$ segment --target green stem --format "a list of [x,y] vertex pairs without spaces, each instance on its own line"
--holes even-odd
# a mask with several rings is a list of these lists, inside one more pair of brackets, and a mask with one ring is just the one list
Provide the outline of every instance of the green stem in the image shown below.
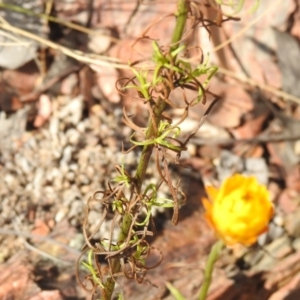
[[[175,27],[171,41],[171,51],[172,51],[179,47],[180,43],[179,43],[182,38],[183,33],[185,26],[187,18],[188,11],[188,7],[187,0],[178,0],[178,10],[176,14],[176,23]],[[148,164],[150,160],[154,146],[149,144],[148,146],[144,146],[140,160],[138,164],[137,171],[135,177],[138,192],[140,191],[147,170]],[[151,119],[149,129],[147,132],[146,139],[151,139],[155,134],[155,129],[154,122],[158,125],[160,120],[163,112],[166,106],[166,102],[161,98],[157,100],[156,108],[154,111],[154,121],[153,124]],[[172,91],[168,91],[167,94],[168,94]]]
[[208,258],[205,270],[203,283],[202,284],[199,295],[199,300],[205,300],[212,280],[212,274],[214,267],[215,264],[219,256],[219,254],[224,245],[224,243],[220,240],[218,240],[214,245],[212,248]]
[[188,10],[187,0],[181,0],[179,1],[178,2],[178,11],[176,15],[177,16],[176,21],[176,23],[171,42],[171,51],[172,51],[179,47],[179,43],[182,38],[187,18]]
[[[176,23],[171,42],[172,44],[171,49],[173,50],[179,47],[182,37],[186,22],[187,18],[188,8],[187,0],[178,0],[178,11],[176,15]],[[143,148],[141,156],[138,164],[136,173],[134,178],[136,187],[138,194],[141,190],[148,166],[153,151],[154,145],[148,145]],[[156,130],[154,129],[156,128],[155,124],[159,124],[163,112],[166,107],[166,102],[160,98],[157,102],[154,109],[154,120],[152,119],[149,120],[149,128],[146,135],[146,139],[149,139],[155,137]],[[118,241],[120,244],[124,242],[129,234],[130,227],[132,220],[132,218],[129,211],[128,213],[124,215],[121,226],[121,232],[119,236]],[[115,282],[113,278],[109,278],[105,284],[105,288],[104,292],[105,296],[105,300],[111,299],[114,290]],[[111,266],[111,273],[115,274],[119,272],[121,268],[119,259],[117,258],[112,258],[110,262]],[[170,89],[167,93],[167,96],[171,91]]]
[[[142,153],[137,167],[137,171],[135,177],[136,187],[138,192],[140,192],[145,176],[147,169],[152,153],[154,146],[155,145],[147,145],[143,147]],[[161,115],[164,110],[166,106],[166,102],[159,98],[157,102],[156,106],[154,109],[154,120],[152,119],[149,120],[149,124],[148,129],[146,135],[146,139],[151,139],[156,136],[155,135],[155,125],[152,123],[159,124],[161,117]]]

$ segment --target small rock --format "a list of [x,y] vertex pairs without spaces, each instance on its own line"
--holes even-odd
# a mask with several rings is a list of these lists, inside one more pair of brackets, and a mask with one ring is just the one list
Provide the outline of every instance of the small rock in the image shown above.
[[68,141],[71,145],[75,145],[74,146],[78,144],[80,139],[80,134],[76,129],[72,128],[71,128],[67,130],[66,135],[68,137]]
[[284,226],[289,235],[293,237],[300,237],[300,208],[293,213],[288,214],[290,215],[286,215],[284,222],[285,226]]
[[282,216],[278,215],[277,215],[273,218],[272,222],[276,225],[280,227],[283,227],[284,225],[284,218]]
[[73,73],[72,73],[63,80],[61,86],[61,93],[64,95],[72,95],[75,88],[78,84],[78,78],[77,74]]
[[27,160],[22,156],[20,155],[22,154],[17,153],[15,156],[15,160],[16,164],[20,167],[24,174],[30,174],[32,172],[32,168]]
[[63,174],[61,173],[53,179],[53,186],[54,186],[56,190],[60,190],[62,189],[63,181]]
[[222,181],[233,174],[235,172],[239,172],[245,175],[250,176],[255,176],[260,183],[266,185],[268,182],[268,168],[265,159],[261,158],[247,158],[243,160],[242,158],[224,149],[221,153],[219,164],[217,165],[217,169],[219,180]]
[[77,233],[73,239],[71,239],[70,243],[69,241],[69,246],[76,249],[81,250],[82,246],[84,243],[84,238],[83,234],[79,233]]
[[267,233],[261,234],[258,238],[257,242],[259,245],[264,246],[266,243],[267,245],[268,239],[268,231]]
[[88,166],[86,169],[86,174],[91,181],[92,181],[92,177],[93,178],[95,174],[95,170],[92,166]]
[[[63,148],[67,146],[68,145],[68,141],[67,137],[63,132],[59,132],[58,136],[59,142],[59,147],[62,149]],[[60,154],[61,152],[61,151],[60,149]]]
[[71,182],[67,180],[64,180],[63,183],[63,189],[69,189],[71,185]]
[[99,220],[100,215],[99,212],[97,212],[93,210],[91,210],[88,215],[88,223],[90,224],[94,224],[98,222]]
[[85,133],[85,132],[86,127],[85,129],[85,123],[83,122],[79,122],[76,127],[79,132],[81,133]]
[[283,235],[285,231],[283,227],[281,226],[276,225],[274,222],[271,222],[269,226],[269,230],[267,234],[270,239],[270,240],[274,240],[278,238]]
[[14,176],[9,173],[5,175],[4,180],[4,181],[11,190],[14,190],[15,189],[17,185],[17,181],[15,176]]
[[49,131],[53,139],[57,137],[59,130],[59,121],[56,117],[52,117],[49,124]]
[[83,97],[84,96],[80,95],[70,100],[72,101],[62,108],[62,109],[59,113],[59,118],[65,121],[69,122],[74,125],[77,125],[81,119],[82,118],[83,104]]
[[71,163],[69,166],[69,170],[75,172],[77,172],[78,168],[78,164],[74,163]]
[[87,175],[82,173],[77,176],[77,181],[79,185],[86,185],[90,183],[90,181]]
[[78,215],[82,214],[83,211],[84,213],[84,205],[82,201],[80,200],[76,200],[71,203],[70,211],[68,213],[68,218],[70,218],[70,219],[77,216]]
[[35,172],[34,178],[33,181],[33,188],[35,192],[35,193],[40,194],[40,189],[41,191],[42,184],[44,177],[44,169],[40,168],[38,168]]
[[66,175],[65,177],[68,181],[73,182],[74,182],[75,178],[75,175],[73,171],[69,171]]
[[92,190],[91,187],[88,185],[83,185],[83,187],[82,185],[80,189],[82,193],[82,194],[87,195],[85,194],[92,193],[93,192],[93,188]]
[[63,151],[63,155],[61,161],[60,159],[60,163],[61,167],[63,165],[69,165],[71,161],[72,157],[72,155],[74,148],[71,146],[66,146]]
[[81,200],[82,199],[82,195],[80,191],[77,186],[73,184],[68,190],[64,190],[63,195],[63,202],[64,206],[68,206],[72,204],[73,201]]
[[64,219],[67,214],[68,209],[64,207],[62,207],[56,214],[54,218],[55,222],[58,223],[62,221]]

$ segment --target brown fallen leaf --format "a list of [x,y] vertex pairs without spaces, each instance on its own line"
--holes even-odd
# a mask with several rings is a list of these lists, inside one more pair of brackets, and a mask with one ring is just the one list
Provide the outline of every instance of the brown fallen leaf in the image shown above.
[[14,256],[10,258],[10,260],[0,266],[0,299],[36,300],[63,300],[62,296],[58,290],[46,291],[42,291],[38,286],[33,280],[33,266],[29,262],[27,258],[29,253],[25,251],[24,252],[18,253]]
[[101,66],[99,66],[91,65],[91,67],[96,73],[96,78],[97,86],[100,90],[102,94],[105,98],[106,99],[114,103],[118,103],[121,99],[120,95],[115,88],[115,82],[117,81],[118,77],[118,72],[115,68],[106,66],[105,67]]
[[[266,120],[270,114],[268,110],[263,110],[261,106],[259,105],[255,105],[254,110],[247,114],[247,118],[243,124],[235,128],[230,129],[230,131],[236,139],[250,139],[254,138],[262,131],[263,125]],[[257,110],[259,113],[258,115],[256,112]]]
[[39,71],[35,62],[30,62],[16,70],[4,70],[2,79],[4,86],[6,90],[20,96],[30,93],[36,88],[40,81],[40,75]]
[[240,86],[231,86],[233,85],[227,87],[221,96],[223,101],[219,101],[218,105],[215,105],[211,113],[208,117],[208,120],[217,126],[228,128],[233,128],[238,126],[241,122],[241,118],[247,113],[251,111],[254,107],[253,101],[249,94]]

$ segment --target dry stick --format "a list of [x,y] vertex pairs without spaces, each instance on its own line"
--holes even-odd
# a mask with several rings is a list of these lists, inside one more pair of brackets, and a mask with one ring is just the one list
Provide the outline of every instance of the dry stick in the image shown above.
[[225,139],[227,138],[221,139],[217,138],[211,139],[191,138],[193,139],[193,144],[198,145],[196,146],[208,145],[212,146],[213,145],[221,145],[226,146],[243,143],[244,144],[251,144],[272,143],[279,143],[285,141],[296,141],[300,139],[300,134],[298,135],[292,135],[282,134],[274,136],[270,136],[269,132],[267,136],[266,133],[263,133],[263,134],[254,138],[238,139],[231,138]]
[[91,29],[85,27],[78,24],[74,23],[49,15],[49,11],[50,11],[53,4],[54,3],[50,3],[50,5],[46,6],[46,13],[37,13],[31,10],[26,9],[17,5],[10,4],[6,3],[1,3],[0,1],[0,8],[26,15],[30,15],[38,18],[45,19],[48,23],[49,21],[51,22],[63,25],[64,26],[75,30],[86,34],[91,36],[93,35],[98,36],[102,36],[107,37],[114,42],[119,42],[120,40],[116,38],[103,34],[98,31]]
[[[182,38],[183,33],[185,26],[187,18],[188,10],[188,5],[186,0],[178,0],[178,12],[176,20],[176,23],[171,43],[171,51],[179,47],[179,42]],[[141,192],[142,185],[145,177],[146,172],[152,153],[154,146],[152,145],[144,146],[138,165],[136,174],[134,178],[136,190],[138,194]],[[124,216],[121,226],[121,231],[118,240],[119,243],[123,243],[127,237],[130,233],[130,229],[132,222],[132,218],[129,211]],[[166,106],[164,99],[159,98],[157,102],[156,108],[154,109],[155,117],[155,123],[158,124],[161,118],[163,112]],[[113,278],[109,278],[105,284],[105,299],[111,299],[114,290],[115,282]],[[112,274],[118,273],[121,268],[120,260],[117,258],[113,258],[111,261]],[[155,131],[152,119],[151,121],[150,119],[149,130],[147,130],[146,139],[154,138],[152,137],[155,136]]]
[[38,36],[34,34],[19,28],[13,26],[7,22],[0,16],[0,28],[21,36],[25,37],[40,43],[49,47],[55,50],[60,51],[66,55],[75,59],[81,62],[91,64],[103,66],[109,66],[121,69],[127,69],[130,67],[126,64],[124,64],[116,58],[112,58],[107,56],[92,54],[85,53],[81,51],[71,49],[48,40]]
[[[19,237],[22,241],[26,248],[32,251],[37,253],[42,256],[47,258],[57,263],[60,263],[66,265],[73,265],[74,262],[68,261],[63,260],[50,254],[35,247],[26,241],[26,239],[21,235],[19,235]],[[14,228],[16,232],[20,232],[18,222],[20,222],[18,218],[16,218],[16,219],[13,223]]]
[[59,264],[67,265],[69,266],[74,265],[74,261],[66,261],[56,257],[42,250],[41,250],[27,242],[23,237],[20,237],[22,241],[26,248],[32,251],[37,253],[43,257],[44,257],[55,262]]
[[292,101],[298,104],[300,104],[300,98],[297,97],[285,92],[279,90],[274,87],[268,85],[263,83],[260,83],[248,77],[237,74],[234,72],[222,68],[218,68],[218,72],[236,79],[249,84],[253,86],[259,87],[261,89],[270,92],[275,95],[279,97],[282,97],[283,99]]
[[132,21],[134,17],[137,13],[140,7],[141,3],[140,1],[137,1],[135,6],[132,11],[125,25],[124,31],[127,35],[129,33],[127,32],[128,28],[131,24]]
[[7,32],[3,31],[0,31],[0,36],[3,36],[15,42],[6,42],[0,43],[0,46],[6,46],[4,47],[15,46],[27,46],[27,48],[30,44],[30,42],[28,41],[22,41],[15,36],[12,35]]
[[42,241],[44,241],[57,245],[66,250],[76,255],[80,255],[81,252],[80,251],[65,244],[55,240],[52,238],[48,236],[44,236],[33,234],[29,233],[31,232],[22,231],[18,229],[14,230],[4,228],[0,228],[0,235],[18,236],[21,237],[31,239],[38,239]]
[[[198,131],[205,121],[207,117],[213,108],[216,103],[221,99],[217,98],[215,99],[214,99],[205,112],[203,116],[200,120],[197,126],[192,132],[186,139],[183,143],[183,146],[186,146],[190,140],[190,139],[194,137],[194,136]],[[180,154],[180,153],[179,153],[178,158],[179,160]]]

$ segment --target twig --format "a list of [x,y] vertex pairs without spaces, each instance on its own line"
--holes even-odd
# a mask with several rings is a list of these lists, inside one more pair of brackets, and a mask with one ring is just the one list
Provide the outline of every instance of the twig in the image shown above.
[[78,250],[62,243],[51,238],[50,237],[33,234],[31,234],[31,233],[18,230],[13,230],[2,228],[0,228],[0,235],[6,235],[24,237],[22,238],[38,239],[42,241],[46,241],[57,245],[70,252],[75,254],[76,255],[80,255],[81,253],[82,252]]
[[56,257],[50,254],[35,247],[26,241],[24,238],[20,237],[22,241],[26,248],[32,251],[37,253],[38,254],[55,262],[58,263],[66,265],[74,265],[74,261],[66,261]]
[[[39,18],[55,23],[60,24],[69,28],[85,33],[89,35],[107,36],[108,35],[103,34],[98,31],[87,28],[78,24],[74,23],[49,15],[49,10],[51,10],[52,3],[49,4],[48,7],[46,5],[46,13],[36,13],[33,11],[20,6],[6,3],[1,3],[0,1],[0,8],[10,10],[21,14],[30,15]],[[114,37],[108,36],[114,42],[119,42],[120,40]]]
[[263,90],[270,92],[275,95],[279,97],[282,97],[283,99],[292,101],[298,104],[300,104],[300,99],[297,97],[283,91],[281,91],[277,89],[276,88],[263,83],[260,83],[248,77],[237,74],[234,72],[221,68],[219,68],[218,71],[220,73],[231,77],[254,86],[258,87]]
[[0,44],[2,46],[27,46],[27,48],[30,44],[30,42],[28,41],[22,41],[17,38],[17,37],[12,35],[7,32],[3,31],[0,31],[0,36],[3,36],[9,39],[14,42],[4,42]]
[[129,27],[134,17],[137,13],[139,9],[141,2],[138,0],[136,0],[136,4],[129,17],[124,27],[124,31],[127,35],[128,26]]
[[[216,103],[221,99],[217,98],[212,101],[208,108],[199,122],[197,126],[186,139],[183,143],[183,146],[187,146],[188,142],[193,138],[205,121],[207,117],[213,108]],[[178,157],[179,159],[179,154]]]
[[[26,241],[26,240],[23,236],[19,235],[20,238],[23,243],[27,249],[28,249],[39,254],[40,255],[49,259],[57,263],[60,263],[66,265],[72,265],[75,263],[72,261],[66,261],[56,257],[35,247]],[[17,233],[19,231],[19,227],[17,223],[18,217],[13,223],[14,228]]]
[[128,69],[129,67],[128,65],[123,63],[116,58],[112,58],[107,56],[102,55],[90,54],[77,50],[73,50],[67,47],[58,44],[38,36],[34,34],[19,28],[15,27],[11,25],[0,16],[0,28],[14,33],[30,39],[47,46],[53,49],[60,51],[66,55],[75,59],[81,62],[91,64],[105,66],[109,66],[121,69]]
[[240,143],[249,143],[253,144],[266,143],[278,143],[284,141],[293,141],[300,140],[300,135],[289,136],[285,135],[270,136],[270,132],[266,136],[264,132],[264,135],[259,136],[255,138],[243,139],[220,139],[218,138],[214,139],[210,139],[192,138],[193,143],[198,146],[205,145],[230,145]]

